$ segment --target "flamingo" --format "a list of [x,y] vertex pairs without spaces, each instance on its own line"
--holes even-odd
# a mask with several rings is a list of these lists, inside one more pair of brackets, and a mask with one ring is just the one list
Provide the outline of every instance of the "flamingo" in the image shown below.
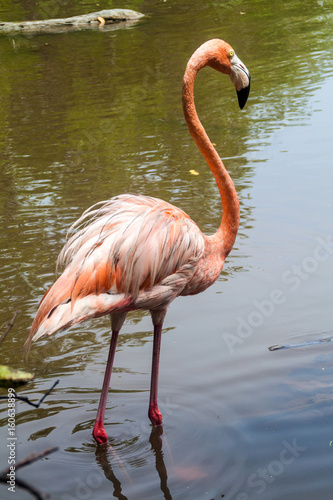
[[110,314],[111,320],[111,342],[97,414],[92,434],[98,444],[107,444],[107,435],[104,425],[105,411],[118,335],[128,312],[139,309],[150,310],[154,330],[150,395],[148,416],[154,426],[162,425],[162,416],[158,406],[158,383],[160,348],[163,322],[169,305],[177,296],[193,295],[202,292],[215,282],[222,270],[225,259],[233,247],[239,225],[239,202],[233,182],[198,118],[194,102],[194,81],[199,70],[207,66],[229,76],[236,89],[240,108],[244,107],[250,91],[250,73],[227,42],[214,38],[201,45],[193,54],[187,64],[183,80],[182,97],[184,115],[190,132],[214,177],[221,197],[223,212],[220,226],[214,235],[206,236],[184,211],[160,199],[134,194],[123,194],[93,205],[70,227],[69,233],[76,229],[65,245],[58,257],[57,266],[64,266],[64,271],[43,297],[24,347],[27,357],[32,342],[45,335],[50,335],[57,331],[66,329],[85,320]]

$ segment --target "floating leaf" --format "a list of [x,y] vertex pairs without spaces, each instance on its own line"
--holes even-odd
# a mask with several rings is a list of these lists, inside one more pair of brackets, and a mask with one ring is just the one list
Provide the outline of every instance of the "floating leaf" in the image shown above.
[[189,171],[192,175],[199,175],[199,172],[196,171],[192,169]]
[[0,387],[6,387],[4,388],[12,387],[16,387],[24,384],[33,379],[34,377],[33,373],[26,372],[19,370],[14,369],[4,365],[0,365]]

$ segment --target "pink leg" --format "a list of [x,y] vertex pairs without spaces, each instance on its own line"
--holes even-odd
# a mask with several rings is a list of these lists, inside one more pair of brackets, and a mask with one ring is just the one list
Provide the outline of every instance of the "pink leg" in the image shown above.
[[162,424],[162,416],[159,410],[158,405],[158,386],[159,364],[160,351],[162,330],[162,323],[154,326],[153,352],[152,361],[151,383],[150,392],[150,399],[148,415],[153,425],[157,426]]
[[104,378],[96,419],[92,434],[94,438],[98,444],[103,444],[107,443],[107,434],[104,427],[104,420],[105,410],[110,382],[114,358],[119,331],[113,331],[112,334],[108,358]]

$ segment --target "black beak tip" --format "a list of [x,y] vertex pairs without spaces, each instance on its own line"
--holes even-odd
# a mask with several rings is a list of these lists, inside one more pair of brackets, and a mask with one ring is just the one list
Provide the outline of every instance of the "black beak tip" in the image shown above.
[[240,109],[243,109],[247,101],[250,91],[250,79],[249,81],[249,85],[246,87],[237,92],[238,100]]

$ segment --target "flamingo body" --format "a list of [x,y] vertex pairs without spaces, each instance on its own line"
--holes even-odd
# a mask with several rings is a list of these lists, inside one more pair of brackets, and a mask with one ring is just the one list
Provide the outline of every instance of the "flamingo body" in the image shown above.
[[[98,208],[86,211],[71,229],[80,225],[86,223],[67,243],[59,256],[57,266],[65,265],[64,272],[44,296],[30,332],[35,340],[44,335],[50,335],[56,331],[64,329],[90,318],[102,316],[113,312],[128,311],[136,309],[158,309],[167,307],[170,302],[181,293],[185,294],[198,293],[209,286],[207,282],[205,251],[209,237],[203,235],[198,227],[185,212],[162,200],[138,195],[121,195],[111,199]],[[212,279],[216,279],[221,270],[222,263]]]
[[221,225],[214,235],[206,236],[184,211],[160,199],[132,194],[118,196],[97,204],[87,210],[68,231],[76,230],[65,245],[58,258],[57,266],[64,266],[64,271],[43,297],[25,345],[27,354],[31,343],[41,337],[70,327],[85,320],[110,314],[112,326],[111,344],[93,436],[101,444],[108,442],[104,426],[104,415],[118,334],[128,312],[137,309],[150,310],[154,327],[153,355],[149,412],[149,417],[154,425],[161,425],[162,419],[157,402],[159,357],[163,321],[169,304],[179,295],[190,295],[200,293],[216,281],[222,270],[225,259],[234,244],[239,224],[239,202],[233,183],[220,158],[208,137],[196,113],[193,94],[196,73],[205,66],[209,66],[229,76],[237,91],[240,107],[244,106],[249,92],[250,80],[248,71],[238,58],[229,44],[217,39],[206,42],[193,54],[187,65],[183,81],[183,111],[189,130],[213,174],[220,192],[223,208]]

